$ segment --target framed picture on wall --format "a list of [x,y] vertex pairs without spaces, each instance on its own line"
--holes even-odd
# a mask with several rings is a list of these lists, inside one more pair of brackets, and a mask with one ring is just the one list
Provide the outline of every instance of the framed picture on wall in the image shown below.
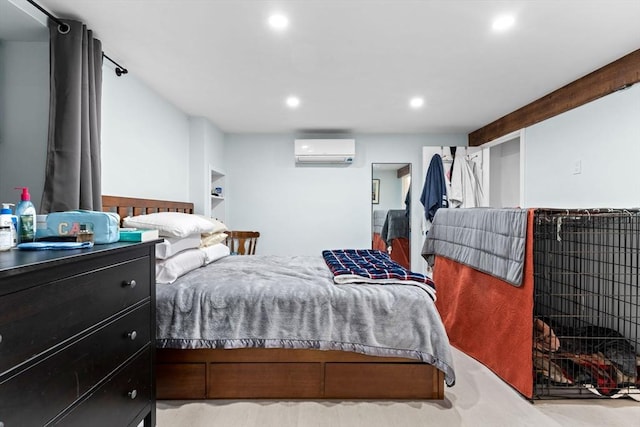
[[372,179],[372,203],[375,204],[379,204],[379,192],[380,180],[378,179]]

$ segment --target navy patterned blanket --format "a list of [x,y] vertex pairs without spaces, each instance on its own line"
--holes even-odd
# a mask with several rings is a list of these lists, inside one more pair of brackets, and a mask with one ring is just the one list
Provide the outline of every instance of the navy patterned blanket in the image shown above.
[[418,286],[424,289],[435,302],[435,286],[432,280],[421,274],[410,271],[393,261],[387,253],[378,250],[360,249],[338,249],[334,250],[324,250],[322,254],[325,261],[334,276],[335,284],[354,283],[395,284],[406,284]]

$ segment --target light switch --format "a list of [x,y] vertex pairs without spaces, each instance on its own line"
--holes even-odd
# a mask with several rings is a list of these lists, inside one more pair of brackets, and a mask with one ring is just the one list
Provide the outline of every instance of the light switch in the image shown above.
[[573,174],[581,174],[581,160],[575,160],[573,163]]

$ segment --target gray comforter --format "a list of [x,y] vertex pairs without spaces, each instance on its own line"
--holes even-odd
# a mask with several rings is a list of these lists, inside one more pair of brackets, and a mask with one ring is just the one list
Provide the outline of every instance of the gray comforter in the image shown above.
[[433,301],[423,289],[413,285],[334,284],[332,274],[321,257],[256,255],[252,256],[229,256],[186,274],[170,285],[157,284],[157,346],[161,348],[243,348],[250,347],[334,350],[351,351],[369,355],[413,358],[434,365],[445,373],[446,385],[454,385],[455,379],[449,341]]
[[437,211],[423,244],[422,255],[429,264],[433,265],[433,255],[443,256],[499,278],[515,286],[522,285],[525,256],[527,221],[528,210],[513,208],[481,208],[441,209]]

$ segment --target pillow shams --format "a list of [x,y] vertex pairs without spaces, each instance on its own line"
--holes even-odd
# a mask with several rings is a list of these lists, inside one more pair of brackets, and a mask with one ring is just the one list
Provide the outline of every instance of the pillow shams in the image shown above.
[[198,215],[175,212],[158,212],[156,213],[148,214],[131,217],[127,217],[123,219],[123,226],[126,227],[152,229],[159,229],[159,236],[178,237],[186,237],[194,234],[209,233],[213,231],[216,227],[210,220]]
[[205,247],[200,249],[205,255],[205,265],[224,257],[230,255],[230,249],[224,244],[219,243],[214,245]]
[[204,252],[199,249],[187,249],[165,260],[156,260],[156,283],[161,284],[169,284],[174,282],[179,277],[191,271],[204,265],[206,257]]
[[218,232],[220,233],[210,234],[206,233],[201,235],[201,242],[200,247],[205,247],[212,246],[218,244],[223,243],[228,236],[228,234],[222,232]]
[[214,234],[226,231],[228,230],[228,227],[223,223],[213,218],[202,216],[200,216],[204,219],[212,223],[213,225],[213,230],[207,233],[202,233],[205,234]]
[[156,244],[156,259],[166,259],[186,249],[198,248],[202,242],[199,234],[195,234],[184,238],[172,237],[165,237],[163,242]]

